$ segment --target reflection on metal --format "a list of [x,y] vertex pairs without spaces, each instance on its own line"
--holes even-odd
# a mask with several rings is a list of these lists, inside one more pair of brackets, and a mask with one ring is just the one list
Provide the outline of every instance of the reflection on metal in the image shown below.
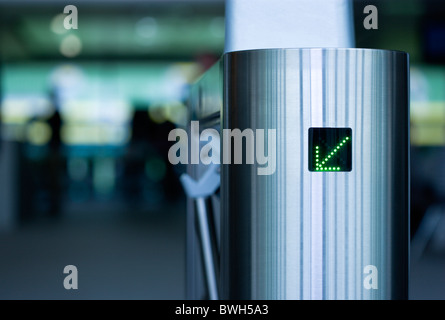
[[[193,87],[190,102],[192,120],[201,120],[200,128],[221,126],[221,129],[276,129],[277,172],[268,176],[257,176],[257,164],[221,165],[221,192],[220,211],[214,216],[220,219],[220,281],[219,296],[224,299],[395,299],[408,298],[409,206],[409,143],[408,56],[403,52],[363,49],[267,49],[230,52]],[[308,130],[312,127],[352,128],[352,170],[348,172],[309,172]],[[196,259],[200,259],[193,236],[196,232],[191,209],[188,218],[188,298],[205,298],[205,291]],[[367,272],[375,266],[378,271],[377,290],[365,285]],[[188,166],[195,179],[204,173],[206,167]]]

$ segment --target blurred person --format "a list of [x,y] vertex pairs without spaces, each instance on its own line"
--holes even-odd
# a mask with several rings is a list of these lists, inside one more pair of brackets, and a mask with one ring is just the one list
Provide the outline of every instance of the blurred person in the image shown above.
[[60,183],[62,172],[61,138],[60,134],[62,122],[60,114],[58,110],[58,105],[57,100],[54,94],[51,94],[51,98],[54,108],[53,114],[48,118],[47,122],[51,129],[52,134],[49,143],[49,152],[48,156],[49,172],[48,171],[49,179],[49,216],[53,218],[61,217],[61,183]]

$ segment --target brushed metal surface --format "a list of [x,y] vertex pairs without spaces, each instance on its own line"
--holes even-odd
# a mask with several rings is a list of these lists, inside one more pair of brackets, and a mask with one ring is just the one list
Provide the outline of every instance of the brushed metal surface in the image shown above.
[[[221,208],[221,297],[227,299],[404,299],[408,294],[409,210],[409,136],[408,55],[402,52],[365,49],[269,49],[227,53],[223,57],[224,102],[222,114],[222,128],[276,129],[276,172],[272,175],[258,176],[256,165],[242,164],[222,165]],[[352,172],[309,172],[308,167],[308,131],[309,127],[347,127],[352,129]],[[376,265],[378,272],[378,289],[364,289],[365,265]]]

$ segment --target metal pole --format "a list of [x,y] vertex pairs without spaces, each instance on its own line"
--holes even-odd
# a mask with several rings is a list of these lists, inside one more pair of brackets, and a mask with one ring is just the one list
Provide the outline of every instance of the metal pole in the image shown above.
[[211,240],[209,220],[208,220],[205,200],[203,197],[199,197],[195,199],[196,201],[197,215],[198,219],[199,229],[200,242],[202,250],[205,273],[209,297],[210,300],[218,300],[218,290],[217,285],[215,264],[213,260],[213,253],[211,245],[212,241]]

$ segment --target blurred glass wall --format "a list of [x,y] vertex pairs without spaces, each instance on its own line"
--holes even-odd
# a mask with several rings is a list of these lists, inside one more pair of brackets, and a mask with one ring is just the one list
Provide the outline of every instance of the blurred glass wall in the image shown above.
[[[0,299],[146,298],[151,299],[184,298],[185,236],[185,197],[177,177],[184,168],[171,166],[166,157],[171,143],[167,139],[169,131],[179,125],[185,125],[187,114],[186,103],[189,85],[222,55],[224,40],[224,1],[143,1],[72,1],[78,11],[78,29],[65,29],[63,8],[69,3],[61,1],[0,1],[0,99],[1,103],[0,190]],[[62,287],[64,265],[75,264],[83,276],[76,294]],[[24,278],[21,270],[34,265],[40,266]]]
[[224,35],[224,11],[222,1],[173,1],[117,2],[107,3],[84,1],[78,3],[78,29],[65,29],[64,2],[57,2],[1,1],[2,92],[1,101],[2,139],[18,143],[20,151],[21,174],[18,196],[28,199],[25,203],[19,199],[21,218],[44,214],[63,215],[56,202],[80,202],[95,199],[117,199],[155,205],[180,194],[176,178],[166,158],[168,147],[167,135],[172,126],[184,124],[187,114],[185,105],[188,85],[222,54]]

